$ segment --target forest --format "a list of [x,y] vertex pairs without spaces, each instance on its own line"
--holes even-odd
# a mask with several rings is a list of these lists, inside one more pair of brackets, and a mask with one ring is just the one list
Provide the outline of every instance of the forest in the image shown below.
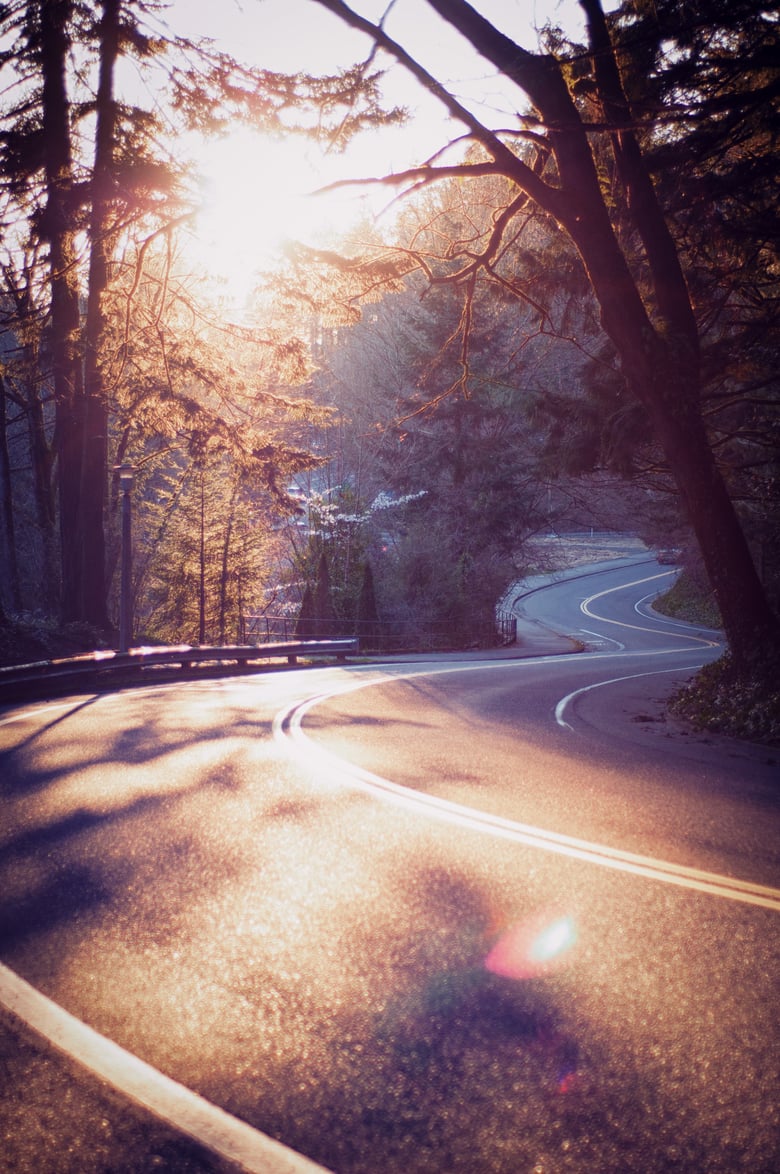
[[[780,570],[777,215],[780,60],[779,8],[753,0],[628,0],[606,15],[599,0],[581,0],[587,39],[574,43],[550,23],[534,52],[520,47],[465,0],[424,0],[517,92],[514,124],[491,123],[425,67],[411,28],[404,43],[340,0],[306,0],[371,38],[372,52],[335,73],[278,74],[228,57],[213,44],[159,31],[157,0],[13,0],[0,6],[0,253],[0,646],[4,662],[118,644],[123,469],[132,471],[132,629],[134,644],[243,642],[279,635],[360,634],[367,647],[470,647],[496,641],[496,605],[511,582],[538,567],[540,537],[584,528],[635,533],[651,547],[681,549],[689,578],[714,600],[729,642],[731,674],[778,677]],[[387,102],[382,78],[392,64],[441,103],[454,129],[439,151],[410,168],[361,181],[386,188],[392,214],[355,223],[333,249],[291,242],[274,267],[258,275],[246,315],[228,316],[184,246],[198,197],[186,145],[245,126],[309,140],[359,139],[414,115]]]

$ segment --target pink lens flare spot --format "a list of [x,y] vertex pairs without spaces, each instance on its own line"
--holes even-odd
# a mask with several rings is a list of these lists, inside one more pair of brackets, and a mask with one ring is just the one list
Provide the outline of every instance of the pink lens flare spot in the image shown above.
[[566,1095],[575,1091],[580,1084],[580,1079],[577,1071],[568,1071],[560,1076],[557,1085],[557,1092],[561,1095]]
[[569,954],[577,939],[576,927],[571,916],[567,915],[550,917],[542,915],[513,926],[497,941],[485,959],[485,968],[493,974],[514,979],[525,979],[545,975],[568,960]]

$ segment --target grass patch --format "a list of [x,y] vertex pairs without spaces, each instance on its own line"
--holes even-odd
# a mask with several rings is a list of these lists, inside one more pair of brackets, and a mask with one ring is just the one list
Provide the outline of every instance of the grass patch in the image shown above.
[[718,629],[722,626],[720,614],[712,594],[702,587],[684,570],[670,590],[653,601],[653,608],[661,614],[695,624]]

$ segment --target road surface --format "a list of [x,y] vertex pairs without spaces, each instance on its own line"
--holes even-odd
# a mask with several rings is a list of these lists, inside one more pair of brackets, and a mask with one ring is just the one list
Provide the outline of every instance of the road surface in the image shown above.
[[[14,974],[119,1047],[118,1070],[141,1058],[140,1082],[161,1073],[231,1116],[191,1128],[201,1141],[184,1138],[44,1046],[15,1015],[2,1022],[4,1169],[45,1171],[225,1169],[242,1152],[247,1168],[281,1170],[291,1154],[252,1148],[253,1129],[336,1172],[390,1172],[771,1171],[778,1169],[778,766],[773,751],[695,734],[663,716],[663,698],[699,664],[718,653],[712,634],[666,623],[647,609],[666,568],[623,563],[520,599],[521,637],[546,622],[569,637],[559,654],[540,659],[459,657],[290,672],[73,698],[5,713],[0,724],[0,958]],[[231,1134],[233,1117],[252,1128]]]

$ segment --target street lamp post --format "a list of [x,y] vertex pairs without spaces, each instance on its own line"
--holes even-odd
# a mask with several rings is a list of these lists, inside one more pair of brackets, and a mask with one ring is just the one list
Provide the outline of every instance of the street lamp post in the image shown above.
[[134,477],[134,466],[126,464],[117,467],[120,488],[122,492],[121,514],[122,524],[120,603],[120,625],[119,648],[120,654],[128,651],[132,637],[132,501],[131,497]]

